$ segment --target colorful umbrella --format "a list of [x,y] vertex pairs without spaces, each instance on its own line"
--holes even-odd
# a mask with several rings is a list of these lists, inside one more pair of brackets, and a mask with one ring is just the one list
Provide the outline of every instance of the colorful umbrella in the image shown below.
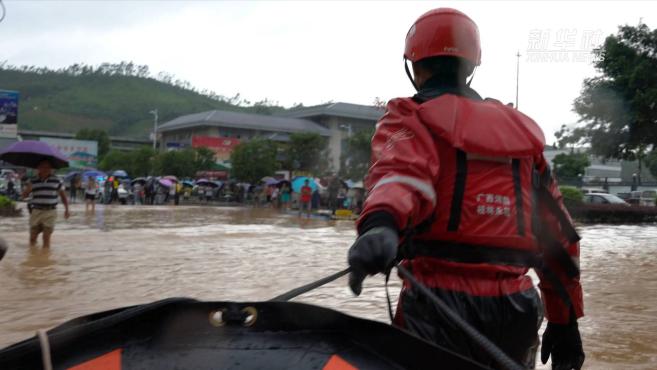
[[278,184],[279,182],[280,181],[274,178],[270,178],[264,181],[266,186],[273,186]]
[[170,176],[164,176],[163,179],[166,179],[177,183],[179,181],[177,177],[172,175],[168,175]]
[[93,177],[97,178],[100,177],[107,177],[107,174],[101,171],[95,170],[90,170],[83,172],[82,176],[84,177],[82,178]]
[[317,188],[317,185],[313,179],[308,177],[302,176],[293,179],[291,183],[292,183],[292,190],[295,192],[300,193],[302,186],[304,186],[306,180],[310,181],[309,182],[308,185],[314,192]]
[[207,179],[200,179],[196,181],[196,185],[203,186],[212,185],[213,183]]
[[165,178],[159,180],[159,184],[163,186],[168,188],[172,186],[173,184],[173,182],[167,179],[163,179]]
[[193,181],[185,180],[181,182],[184,187],[192,187],[192,188],[194,187],[194,183]]
[[128,174],[123,170],[117,170],[112,173],[112,176],[119,177],[128,177]]
[[27,140],[14,143],[0,151],[0,159],[15,165],[20,166],[35,168],[44,160],[49,160],[54,169],[68,167],[68,161],[66,157],[55,148],[45,142],[39,141]]

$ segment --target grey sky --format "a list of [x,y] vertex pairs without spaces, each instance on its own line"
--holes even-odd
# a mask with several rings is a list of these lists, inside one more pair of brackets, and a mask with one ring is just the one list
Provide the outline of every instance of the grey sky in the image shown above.
[[595,75],[588,53],[593,44],[599,44],[621,24],[636,24],[641,20],[651,27],[656,27],[657,2],[376,2],[216,2],[130,1],[110,2],[88,1],[5,1],[8,16],[0,25],[0,59],[16,65],[29,64],[56,68],[79,62],[94,64],[126,60],[149,65],[152,72],[164,71],[172,73],[201,89],[206,88],[228,97],[237,93],[252,101],[268,98],[287,106],[297,102],[310,105],[330,100],[369,104],[377,97],[384,99],[412,95],[413,91],[403,71],[402,56],[405,34],[415,19],[424,12],[435,7],[448,6],[462,10],[478,23],[482,39],[482,65],[477,71],[472,86],[484,96],[510,102],[515,100],[516,51],[521,53],[519,107],[542,126],[551,142],[553,132],[562,124],[575,122],[578,118],[572,111],[572,102],[579,94],[583,79]]

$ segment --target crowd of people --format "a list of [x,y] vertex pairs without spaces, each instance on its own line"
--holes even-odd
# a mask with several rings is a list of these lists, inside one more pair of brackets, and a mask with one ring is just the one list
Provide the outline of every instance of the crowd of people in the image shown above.
[[73,203],[84,200],[87,211],[95,211],[95,203],[110,204],[151,205],[208,204],[239,204],[257,207],[268,207],[285,211],[294,209],[306,214],[322,209],[327,209],[333,213],[338,209],[347,209],[357,214],[363,202],[364,190],[360,188],[350,188],[342,181],[335,176],[322,180],[307,177],[299,182],[299,186],[293,187],[291,181],[284,179],[273,179],[253,184],[233,181],[178,179],[173,176],[139,178],[131,179],[126,176],[88,176],[76,175],[66,177],[63,182],[68,194],[69,200]]

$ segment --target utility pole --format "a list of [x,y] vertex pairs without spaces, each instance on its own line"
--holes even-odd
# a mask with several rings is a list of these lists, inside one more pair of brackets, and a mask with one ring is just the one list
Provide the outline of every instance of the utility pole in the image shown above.
[[153,139],[153,149],[156,150],[157,150],[157,136],[158,116],[158,110],[156,109],[153,110],[148,112],[154,116],[154,120]]
[[516,55],[517,59],[517,64],[516,83],[516,91],[515,108],[518,109],[518,105],[519,85],[519,64],[521,53],[520,55],[519,50]]

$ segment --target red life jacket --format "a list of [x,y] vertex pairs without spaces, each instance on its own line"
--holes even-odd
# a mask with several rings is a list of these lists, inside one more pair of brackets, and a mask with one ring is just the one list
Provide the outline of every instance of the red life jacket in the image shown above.
[[437,142],[438,156],[440,160],[440,176],[437,182],[437,211],[429,231],[422,235],[421,239],[438,240],[480,245],[524,249],[536,249],[536,238],[532,231],[533,186],[532,179],[535,169],[535,158],[541,156],[545,143],[542,131],[533,120],[516,110],[493,100],[479,101],[446,94],[422,104],[417,111],[417,117],[432,134]]

